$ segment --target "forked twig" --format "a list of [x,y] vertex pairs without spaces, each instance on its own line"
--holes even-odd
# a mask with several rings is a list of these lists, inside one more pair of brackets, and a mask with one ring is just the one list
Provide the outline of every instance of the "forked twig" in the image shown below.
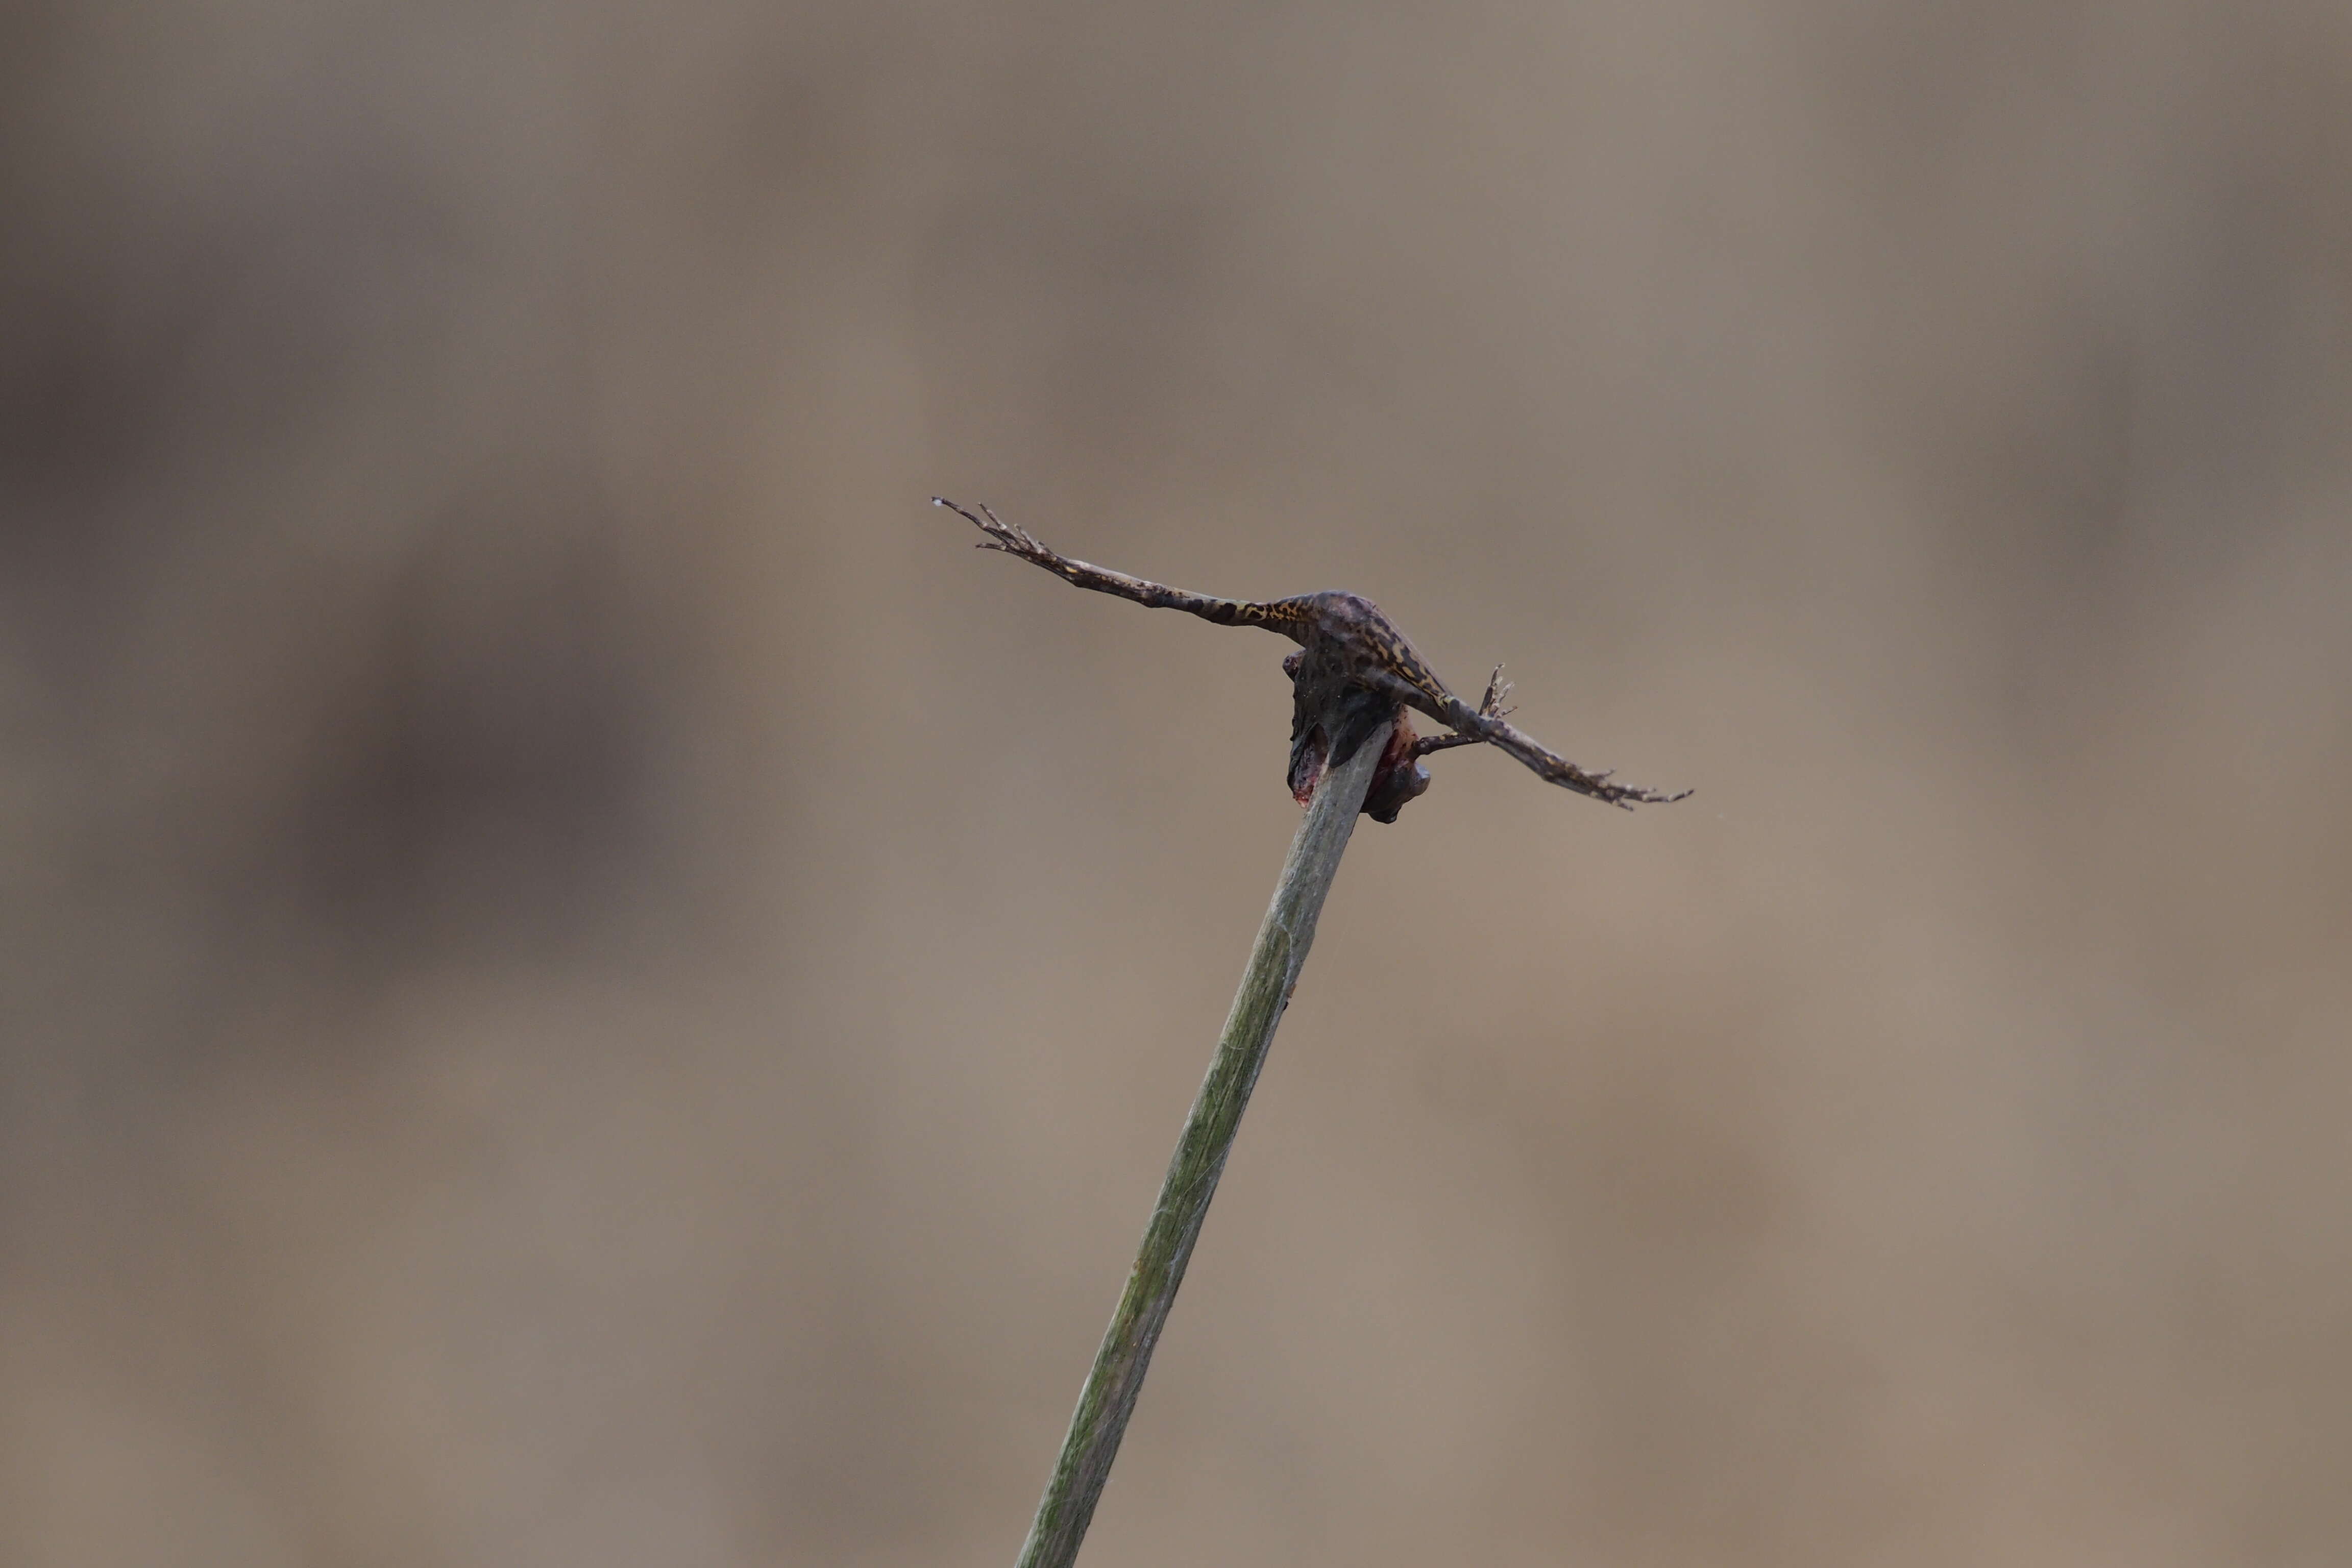
[[[1303,649],[1285,665],[1294,680],[1296,696],[1291,784],[1302,801],[1321,766],[1345,758],[1377,705],[1386,705],[1400,738],[1391,742],[1391,760],[1375,782],[1365,809],[1384,822],[1428,785],[1418,758],[1452,746],[1483,742],[1507,752],[1546,781],[1621,807],[1680,801],[1691,791],[1664,792],[1616,783],[1611,770],[1587,771],[1542,745],[1509,723],[1499,701],[1508,692],[1497,668],[1480,707],[1474,709],[1448,689],[1401,631],[1367,598],[1343,592],[1325,592],[1265,602],[1242,601],[1187,592],[1065,556],[983,505],[975,510],[935,496],[933,503],[954,510],[987,535],[978,547],[1003,552],[1051,572],[1074,584],[1156,607],[1176,608],[1219,625],[1259,626],[1288,637]],[[1420,741],[1402,719],[1410,708],[1448,725],[1454,735]],[[1333,723],[1349,693],[1379,701],[1360,705],[1342,735]]]

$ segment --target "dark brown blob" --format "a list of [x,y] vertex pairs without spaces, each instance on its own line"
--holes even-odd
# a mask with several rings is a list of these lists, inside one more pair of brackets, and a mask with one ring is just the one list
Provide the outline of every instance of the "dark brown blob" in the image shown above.
[[1363,811],[1378,823],[1392,824],[1404,805],[1425,792],[1431,784],[1431,774],[1419,760],[1415,732],[1404,710],[1400,707],[1395,726],[1370,785]]
[[1285,658],[1282,668],[1294,682],[1294,721],[1287,783],[1296,801],[1306,805],[1326,769],[1348,762],[1384,720],[1392,725],[1362,810],[1381,824],[1393,823],[1405,804],[1427,791],[1431,775],[1418,760],[1417,737],[1403,705],[1323,668],[1321,679],[1308,674],[1308,650],[1304,648]]

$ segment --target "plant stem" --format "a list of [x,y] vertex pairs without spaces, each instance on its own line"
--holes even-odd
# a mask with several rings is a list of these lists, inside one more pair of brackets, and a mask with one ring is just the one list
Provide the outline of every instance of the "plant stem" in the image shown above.
[[1067,1568],[1074,1563],[1117,1452],[1247,1103],[1308,951],[1318,916],[1390,733],[1383,723],[1343,765],[1326,772],[1289,850],[1210,1068],[1184,1127],[1124,1292],[1081,1394],[1066,1441],[1018,1562],[1018,1568]]

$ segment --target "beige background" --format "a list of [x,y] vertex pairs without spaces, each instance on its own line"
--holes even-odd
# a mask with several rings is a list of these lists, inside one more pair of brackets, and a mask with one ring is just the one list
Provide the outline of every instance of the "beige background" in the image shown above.
[[893,5],[84,5],[16,6],[0,25],[0,1559],[13,1564],[1009,1564],[1290,832],[1279,642],[1086,595],[990,555],[925,497],[985,499],[1072,553],[1214,593],[1370,593],[1466,692],[1507,659],[1529,730],[1584,763],[1701,793],[1675,809],[1612,814],[1464,752],[1396,826],[1361,830],[1089,1545],[1088,1564],[2340,1564],[2352,1529],[2352,16],[2341,4]]

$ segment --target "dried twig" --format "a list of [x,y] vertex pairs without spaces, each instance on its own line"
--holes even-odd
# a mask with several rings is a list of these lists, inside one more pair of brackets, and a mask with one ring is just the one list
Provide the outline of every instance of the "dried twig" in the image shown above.
[[[1176,608],[1221,625],[1258,626],[1286,636],[1302,647],[1285,666],[1296,687],[1291,784],[1302,803],[1322,765],[1347,757],[1381,711],[1396,728],[1388,763],[1376,778],[1365,809],[1378,820],[1392,821],[1402,805],[1426,789],[1429,780],[1418,758],[1454,745],[1485,742],[1503,751],[1550,783],[1619,806],[1672,803],[1691,792],[1662,792],[1614,782],[1612,770],[1588,771],[1545,747],[1507,721],[1499,666],[1482,705],[1475,710],[1447,689],[1400,630],[1367,598],[1343,592],[1325,592],[1265,602],[1226,599],[1181,590],[1062,555],[983,505],[975,510],[936,497],[933,503],[953,510],[988,535],[978,546],[1015,555],[1083,587],[1156,607]],[[1410,708],[1446,724],[1455,734],[1431,743],[1418,741],[1403,717]]]

